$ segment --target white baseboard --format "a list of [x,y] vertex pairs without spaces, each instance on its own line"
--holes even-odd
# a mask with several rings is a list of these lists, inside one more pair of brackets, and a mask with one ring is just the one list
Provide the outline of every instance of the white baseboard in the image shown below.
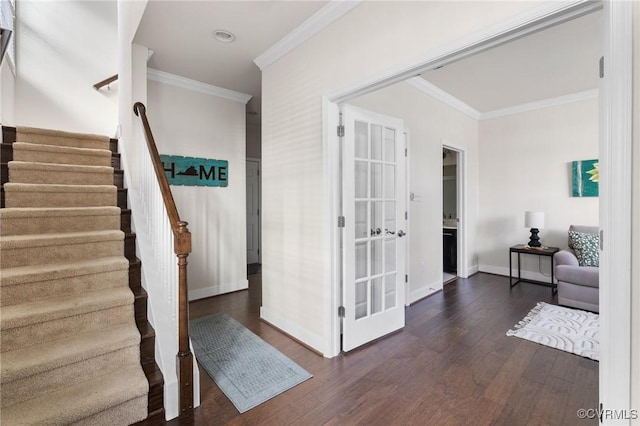
[[[479,271],[509,277],[509,268],[501,267],[490,265],[479,265]],[[525,270],[521,270],[521,277],[524,279],[535,280],[545,282],[550,282],[550,276],[546,276],[538,272],[531,271]],[[517,276],[517,270],[518,269],[514,268],[513,273],[515,278]]]
[[260,312],[260,318],[308,346],[313,349],[323,354],[328,353],[328,352],[324,350],[324,341],[323,336],[318,335],[279,315],[261,305]]
[[479,264],[478,266],[477,264],[467,268],[467,276],[463,278],[467,278],[473,275],[474,274],[479,272]]
[[207,287],[202,289],[189,290],[188,297],[189,301],[192,301],[209,297],[231,292],[241,290],[248,289],[248,280],[244,279],[236,283],[228,283],[216,286]]
[[435,282],[420,288],[416,290],[411,291],[408,295],[408,297],[405,305],[408,306],[420,300],[437,292],[442,290],[443,286],[443,282]]

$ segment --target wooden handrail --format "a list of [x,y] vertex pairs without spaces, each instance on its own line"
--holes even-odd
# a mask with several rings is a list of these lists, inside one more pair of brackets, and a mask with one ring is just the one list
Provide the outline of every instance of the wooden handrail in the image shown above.
[[144,128],[145,137],[155,172],[161,191],[174,236],[174,252],[178,259],[179,274],[178,279],[178,349],[177,358],[180,413],[180,417],[191,418],[193,410],[193,358],[189,344],[189,330],[188,323],[189,319],[187,273],[187,258],[191,250],[191,234],[188,228],[188,223],[180,219],[155,142],[146,114],[146,109],[143,103],[136,102],[133,107],[135,115],[140,117]]
[[107,86],[111,83],[117,80],[118,80],[118,74],[116,74],[103,80],[93,85],[93,88],[97,90],[105,86]]

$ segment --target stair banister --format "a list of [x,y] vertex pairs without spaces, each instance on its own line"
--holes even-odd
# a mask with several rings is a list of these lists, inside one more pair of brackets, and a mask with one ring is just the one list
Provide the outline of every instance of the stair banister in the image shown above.
[[188,417],[192,415],[193,407],[193,358],[189,344],[189,333],[188,324],[189,318],[188,305],[187,258],[191,250],[191,234],[188,228],[188,223],[180,219],[155,142],[146,114],[146,107],[140,102],[136,102],[133,109],[135,114],[140,117],[143,125],[145,137],[155,172],[160,188],[174,236],[174,251],[178,259],[178,344],[177,365],[179,389],[179,400],[180,416]]
[[105,86],[109,86],[109,84],[117,80],[118,80],[118,74],[115,74],[93,85],[94,90],[98,90]]

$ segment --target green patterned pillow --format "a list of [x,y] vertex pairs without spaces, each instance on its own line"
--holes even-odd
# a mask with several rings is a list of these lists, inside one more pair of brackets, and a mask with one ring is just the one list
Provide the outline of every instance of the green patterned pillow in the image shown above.
[[569,231],[569,237],[580,266],[592,266],[599,267],[599,235],[597,234],[574,232],[576,231]]

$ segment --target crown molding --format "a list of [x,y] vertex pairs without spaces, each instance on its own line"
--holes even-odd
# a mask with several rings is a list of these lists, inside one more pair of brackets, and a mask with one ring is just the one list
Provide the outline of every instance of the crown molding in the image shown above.
[[323,29],[346,14],[359,5],[364,0],[332,0],[301,24],[252,61],[262,70],[263,70]]
[[485,120],[510,115],[542,109],[566,104],[597,98],[598,96],[598,89],[592,89],[567,95],[546,99],[539,101],[517,105],[515,106],[491,111],[481,114],[480,120]]
[[593,89],[534,102],[514,106],[482,113],[467,104],[459,99],[429,82],[423,78],[419,77],[414,77],[404,81],[406,83],[428,95],[467,115],[472,118],[479,120],[484,120],[547,108],[555,106],[593,99],[598,97],[598,89]]
[[478,111],[464,102],[445,91],[439,88],[421,77],[414,77],[404,81],[407,82],[406,83],[428,95],[467,115],[468,116],[477,120],[483,115]]
[[150,80],[210,95],[246,104],[253,96],[198,81],[150,68],[147,68],[147,78]]

